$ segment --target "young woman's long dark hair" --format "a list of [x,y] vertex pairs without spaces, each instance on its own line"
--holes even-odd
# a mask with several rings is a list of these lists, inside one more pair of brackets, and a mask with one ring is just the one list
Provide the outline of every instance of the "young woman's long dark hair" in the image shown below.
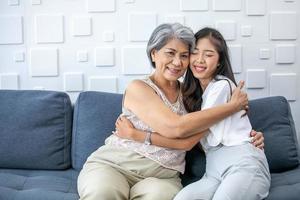
[[[222,75],[228,78],[236,84],[233,73],[228,52],[228,48],[225,40],[219,31],[215,29],[206,27],[198,31],[195,35],[196,42],[201,39],[208,38],[215,48],[219,55],[219,65],[214,75],[215,78],[217,74],[218,75]],[[201,110],[202,99],[203,91],[198,79],[194,77],[192,72],[190,68],[188,68],[183,82],[182,92],[184,105],[187,111],[190,112]]]

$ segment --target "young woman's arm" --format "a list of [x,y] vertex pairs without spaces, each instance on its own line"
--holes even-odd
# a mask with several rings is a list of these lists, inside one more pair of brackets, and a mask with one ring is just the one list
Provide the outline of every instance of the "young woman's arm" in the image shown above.
[[163,102],[151,87],[150,87],[142,81],[137,80],[130,83],[124,95],[124,106],[135,114],[143,121],[151,127],[155,132],[159,132],[162,136],[169,138],[184,138],[204,131],[214,124],[238,111],[243,110],[248,104],[248,99],[245,93],[241,92],[241,88],[243,87],[243,83],[239,85],[233,93],[231,100],[229,102],[219,106],[205,110],[191,113],[181,116],[171,111]]
[[[188,138],[173,139],[167,138],[160,135],[161,134],[153,133],[151,135],[151,144],[162,147],[175,149],[188,151],[192,149],[200,140],[205,134],[205,132],[201,132],[203,133],[198,133],[192,136],[186,137]],[[120,116],[116,122],[116,131],[113,133],[115,134],[119,137],[137,141],[142,143],[145,141],[146,137],[146,132],[136,129],[133,125],[126,117],[122,116]]]

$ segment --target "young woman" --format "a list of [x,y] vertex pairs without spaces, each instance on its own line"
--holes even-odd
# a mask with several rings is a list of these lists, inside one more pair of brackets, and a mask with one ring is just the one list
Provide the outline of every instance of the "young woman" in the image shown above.
[[199,140],[200,132],[208,128],[217,122],[245,108],[248,104],[247,95],[241,91],[239,87],[234,92],[229,102],[226,102],[218,107],[186,114],[182,101],[179,79],[185,72],[189,64],[190,51],[194,49],[195,42],[193,32],[188,28],[179,24],[162,24],[155,29],[150,38],[147,47],[147,54],[152,65],[155,69],[154,73],[149,77],[144,80],[136,80],[129,84],[124,95],[123,112],[139,130],[147,132],[146,142],[142,143],[131,140],[124,139],[115,135],[108,137],[104,145],[90,155],[83,167],[78,179],[78,191],[81,200],[97,200],[101,199],[106,200],[110,199],[121,200],[135,200],[139,199],[148,200],[158,199],[163,200],[171,200],[182,187],[179,174],[183,172],[185,163],[185,151],[170,149],[153,145],[146,145],[150,143],[151,132],[162,132],[167,137],[173,138],[182,137],[195,137]]
[[[194,144],[200,141],[207,157],[206,173],[202,179],[184,188],[174,199],[178,200],[214,199],[217,200],[226,199],[230,200],[247,199],[251,200],[258,199],[264,199],[268,194],[270,183],[270,176],[267,161],[263,151],[251,144],[249,134],[251,130],[251,125],[247,116],[243,116],[245,111],[240,111],[215,124],[208,129],[205,134],[200,135],[199,137],[173,140],[164,138],[154,133],[152,138],[155,142],[170,148],[185,148],[189,149]],[[185,106],[188,112],[193,112],[201,110],[205,110],[228,102],[232,95],[232,91],[236,86],[229,59],[227,47],[225,40],[217,30],[209,28],[205,28],[196,33],[196,47],[190,58],[190,67],[187,71],[182,89]],[[122,117],[116,122],[117,134],[122,137],[128,137],[140,141],[143,135],[132,126],[126,118]]]

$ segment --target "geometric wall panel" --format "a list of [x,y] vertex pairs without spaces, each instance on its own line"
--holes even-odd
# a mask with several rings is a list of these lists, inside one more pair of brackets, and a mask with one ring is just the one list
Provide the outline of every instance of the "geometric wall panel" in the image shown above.
[[281,44],[276,46],[276,53],[275,57],[276,63],[294,63],[296,58],[296,46],[293,44]]
[[295,73],[288,73],[284,74],[272,74],[270,78],[270,95],[273,96],[277,96],[277,95],[286,97],[288,99],[286,100],[294,101],[296,100],[296,96],[297,86],[296,82],[297,78],[297,74]]
[[235,40],[236,38],[236,22],[234,21],[217,21],[216,23],[216,27],[222,34],[225,40]]
[[87,62],[88,60],[88,55],[87,51],[81,50],[83,51],[77,51],[77,61],[80,62]]
[[180,10],[185,11],[204,11],[208,10],[208,0],[180,0]]
[[89,77],[89,86],[88,90],[93,91],[111,92],[117,92],[118,88],[117,87],[117,78],[114,76],[110,76],[106,77],[102,76],[92,76],[94,77]]
[[[123,47],[122,56],[122,73],[125,75],[131,75],[146,74],[150,74],[151,70],[151,66],[149,62],[148,58],[146,54],[146,50],[144,46],[126,46],[128,47]],[[131,59],[134,58],[136,59]]]
[[274,40],[287,39],[297,39],[297,26],[298,28],[297,19],[297,13],[295,12],[272,12],[270,15],[270,39]]
[[11,73],[7,73],[9,74],[0,74],[0,89],[10,89],[15,90],[19,89],[19,75],[17,74]]
[[129,36],[128,40],[131,41],[148,41],[153,30],[156,28],[157,24],[157,15],[154,13],[130,13],[129,16],[128,36]]
[[265,15],[266,11],[266,0],[246,0],[246,11],[247,15]]
[[241,73],[242,71],[242,46],[240,45],[228,45],[230,56],[231,64],[233,69],[233,73]]
[[99,48],[95,48],[95,66],[99,67],[106,66],[113,66],[115,63],[115,48],[109,47],[97,47]]
[[91,19],[90,17],[80,16],[75,16],[77,17],[73,17],[73,27],[72,25],[73,31],[72,29],[73,36],[84,36],[91,35]]
[[14,61],[17,62],[23,62],[25,58],[24,52],[22,51],[17,51],[19,52],[15,52],[14,55]]
[[8,0],[8,5],[11,6],[15,6],[19,5],[19,0]]
[[31,0],[31,4],[34,5],[40,5],[41,4],[41,0]]
[[48,15],[44,14],[42,15],[37,15],[35,18],[35,30],[36,42],[39,43],[60,43],[64,42],[64,17],[61,15]]
[[22,17],[18,16],[0,16],[0,44],[22,44],[23,42],[23,21]]
[[83,73],[71,72],[69,73],[64,73],[64,90],[67,91],[72,92],[76,92],[83,91],[84,87],[83,86]]
[[58,76],[58,50],[54,48],[32,48],[30,51],[30,75],[34,77],[37,76]]
[[165,18],[164,23],[178,23],[185,24],[185,19],[184,15],[169,15],[165,16]]
[[87,0],[87,8],[88,12],[114,12],[115,10],[115,0]]
[[241,10],[241,6],[242,4],[241,0],[213,0],[213,10],[218,11],[237,11]]
[[247,70],[246,87],[249,88],[264,88],[266,85],[266,81],[267,79],[266,74],[266,70],[262,69],[250,69],[248,70]]
[[262,48],[260,50],[259,56],[260,54],[260,59],[269,59],[270,57],[270,49]]
[[102,35],[102,40],[105,42],[110,42],[114,41],[114,32],[112,31],[104,31]]
[[252,26],[248,25],[243,25],[245,26],[241,26],[241,35],[244,37],[250,37],[252,34]]

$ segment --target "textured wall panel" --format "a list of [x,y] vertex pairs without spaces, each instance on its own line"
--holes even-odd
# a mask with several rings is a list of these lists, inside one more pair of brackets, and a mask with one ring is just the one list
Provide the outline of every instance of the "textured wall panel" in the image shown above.
[[19,89],[19,75],[17,74],[11,73],[9,74],[0,74],[0,88],[3,89],[8,89],[15,90]]
[[250,25],[243,25],[245,26],[241,26],[241,35],[244,37],[250,37],[252,34],[252,26]]
[[95,49],[95,64],[97,67],[108,66],[113,66],[115,62],[115,49],[111,47],[99,47]]
[[87,8],[88,12],[114,12],[115,10],[115,0],[87,0]]
[[138,74],[149,74],[151,71],[150,62],[149,64],[148,58],[146,54],[146,48],[141,46],[127,46],[129,47],[124,47],[122,53],[122,64],[123,68],[122,70],[123,74],[129,75]]
[[266,78],[267,78],[266,74],[266,70],[262,69],[250,69],[248,70],[247,70],[246,87],[249,88],[264,88],[266,85]]
[[23,42],[23,21],[21,16],[6,16],[0,15],[0,45],[3,44],[22,44]]
[[62,15],[48,15],[44,14],[42,15],[37,15],[35,18],[35,30],[36,42],[39,43],[60,43],[64,42],[64,23],[63,21],[64,19]]
[[241,0],[213,0],[213,10],[218,11],[237,11],[241,10]]
[[83,73],[74,72],[70,72],[68,73],[64,73],[64,89],[65,91],[74,92],[79,92],[84,90],[83,79]]
[[117,83],[117,78],[113,76],[109,77],[97,76],[93,77],[89,77],[89,86],[88,90],[94,91],[111,92],[118,92]]
[[30,52],[30,72],[31,76],[58,76],[58,50],[53,48],[32,48]]
[[226,41],[227,40],[235,40],[236,38],[236,22],[232,21],[217,21],[216,26],[216,27],[222,34]]
[[165,16],[165,18],[164,23],[178,23],[185,24],[185,19],[184,15],[169,15]]
[[8,5],[13,6],[18,6],[19,4],[19,0],[8,0]]
[[129,16],[129,25],[128,29],[129,41],[148,41],[153,30],[156,28],[157,24],[157,17],[155,13],[130,13]]
[[229,45],[228,47],[229,49],[230,57],[233,70],[234,73],[241,73],[242,71],[242,46],[240,45]]
[[73,17],[72,30],[73,35],[76,36],[87,36],[92,34],[92,31],[91,18],[86,16],[75,16],[77,17]]
[[287,98],[288,100],[292,101],[296,100],[297,86],[296,79],[297,81],[297,74],[293,73],[285,73],[287,74],[281,73],[283,74],[272,74],[270,78],[270,95],[273,96],[283,96]]
[[247,15],[265,15],[266,11],[266,0],[246,0],[246,11]]
[[277,45],[275,51],[276,52],[275,59],[276,63],[294,63],[296,58],[296,46],[292,44],[284,44],[280,45]]
[[297,16],[296,12],[272,12],[270,15],[270,39],[276,40],[285,39],[297,39],[297,27],[298,23],[297,20]]
[[23,51],[17,51],[19,52],[15,52],[14,55],[14,61],[17,62],[23,62],[25,60],[25,56]]
[[80,62],[87,62],[88,60],[88,55],[87,51],[81,50],[82,51],[77,51],[77,61]]
[[204,11],[208,10],[208,0],[180,0],[180,10],[185,11]]
[[259,54],[260,59],[269,59],[270,57],[270,49],[262,48],[261,47]]
[[41,0],[31,0],[31,4],[34,5],[40,5],[41,4]]
[[102,35],[102,40],[105,42],[110,42],[114,41],[114,32],[112,31],[104,31]]

